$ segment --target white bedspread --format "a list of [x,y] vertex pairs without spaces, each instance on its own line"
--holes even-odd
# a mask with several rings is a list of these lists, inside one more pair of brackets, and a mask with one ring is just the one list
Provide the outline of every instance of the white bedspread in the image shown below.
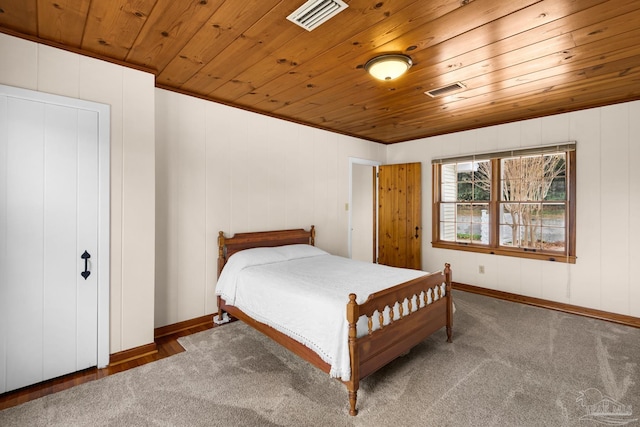
[[313,246],[307,245],[291,245],[272,248],[257,248],[241,251],[230,257],[218,280],[215,293],[222,296],[228,304],[236,306],[251,317],[284,333],[312,349],[331,366],[330,375],[346,381],[351,376],[348,346],[348,324],[346,318],[346,308],[349,293],[356,293],[358,303],[363,303],[370,294],[426,274],[422,271],[397,268],[353,260],[331,255]]

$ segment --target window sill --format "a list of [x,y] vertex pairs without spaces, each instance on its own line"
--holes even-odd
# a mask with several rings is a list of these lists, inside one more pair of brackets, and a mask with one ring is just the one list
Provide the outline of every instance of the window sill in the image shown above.
[[538,252],[526,251],[522,249],[491,248],[484,246],[460,243],[442,242],[432,242],[432,248],[457,250],[495,255],[509,256],[513,257],[565,263],[575,264],[577,257],[572,255],[568,256],[562,253],[544,252]]

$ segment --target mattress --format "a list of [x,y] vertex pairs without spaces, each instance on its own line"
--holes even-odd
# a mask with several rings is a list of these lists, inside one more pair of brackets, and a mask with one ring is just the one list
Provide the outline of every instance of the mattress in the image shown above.
[[[346,306],[351,292],[357,295],[356,302],[363,303],[370,294],[425,275],[423,271],[399,268],[359,261],[332,255],[311,245],[289,245],[271,248],[254,248],[241,251],[231,256],[222,271],[216,286],[216,294],[224,298],[227,304],[235,306],[256,320],[266,324],[309,347],[331,366],[330,375],[347,381],[351,376],[348,345],[348,323],[346,319]],[[367,334],[367,319],[363,317],[358,321],[358,335]],[[385,310],[383,323],[388,322],[389,310]],[[415,298],[412,304],[415,310],[417,303]],[[409,304],[405,301],[405,313]],[[396,317],[399,310],[395,307]],[[444,293],[445,285],[440,289]]]

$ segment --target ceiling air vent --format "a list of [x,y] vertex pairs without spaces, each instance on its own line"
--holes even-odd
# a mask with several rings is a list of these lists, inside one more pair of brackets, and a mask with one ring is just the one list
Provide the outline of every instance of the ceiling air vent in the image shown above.
[[426,92],[424,93],[433,98],[446,95],[456,91],[458,91],[467,88],[464,84],[460,82],[456,82],[456,83],[435,89]]
[[338,13],[347,8],[347,4],[340,0],[309,0],[287,17],[287,19],[305,29],[311,31],[330,19]]

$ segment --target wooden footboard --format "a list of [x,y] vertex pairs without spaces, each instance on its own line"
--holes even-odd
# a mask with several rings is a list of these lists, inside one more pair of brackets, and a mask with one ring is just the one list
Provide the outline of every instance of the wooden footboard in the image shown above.
[[[350,294],[347,306],[347,319],[349,323],[349,348],[351,360],[351,379],[346,383],[349,393],[350,415],[357,415],[356,403],[359,380],[378,370],[409,350],[439,329],[446,327],[448,343],[452,341],[453,307],[451,292],[451,272],[449,264],[445,264],[444,272],[433,273],[370,295],[364,303],[356,304],[356,294]],[[356,324],[362,315],[368,318],[368,333],[358,339]],[[388,308],[390,319],[385,326],[382,313]],[[394,319],[394,308],[397,304],[399,315]],[[377,329],[373,329],[375,324],[383,325]],[[445,291],[441,292],[443,283]]]
[[[360,380],[376,371],[407,352],[434,332],[446,327],[448,341],[452,342],[453,306],[451,291],[451,272],[449,264],[445,264],[444,271],[426,275],[370,295],[364,303],[356,304],[356,294],[350,294],[346,309],[346,315],[349,326],[349,348],[351,367],[351,377],[349,381],[344,382],[348,390],[351,416],[357,414],[357,394]],[[301,229],[239,234],[231,238],[225,238],[223,232],[219,233],[218,276],[230,255],[240,250],[255,247],[274,246],[298,243],[314,244],[315,230],[313,225],[309,232]],[[223,298],[218,297],[219,318],[222,319],[223,311],[243,321],[271,338],[313,365],[328,373],[331,367],[309,348],[290,337],[263,323],[256,321],[236,307],[227,305]],[[366,316],[369,320],[368,332],[359,338],[356,325],[361,316]],[[389,323],[380,319],[380,315],[388,306],[390,314],[394,312],[393,307],[399,304],[398,316],[391,316]],[[441,291],[443,283],[445,291]]]

